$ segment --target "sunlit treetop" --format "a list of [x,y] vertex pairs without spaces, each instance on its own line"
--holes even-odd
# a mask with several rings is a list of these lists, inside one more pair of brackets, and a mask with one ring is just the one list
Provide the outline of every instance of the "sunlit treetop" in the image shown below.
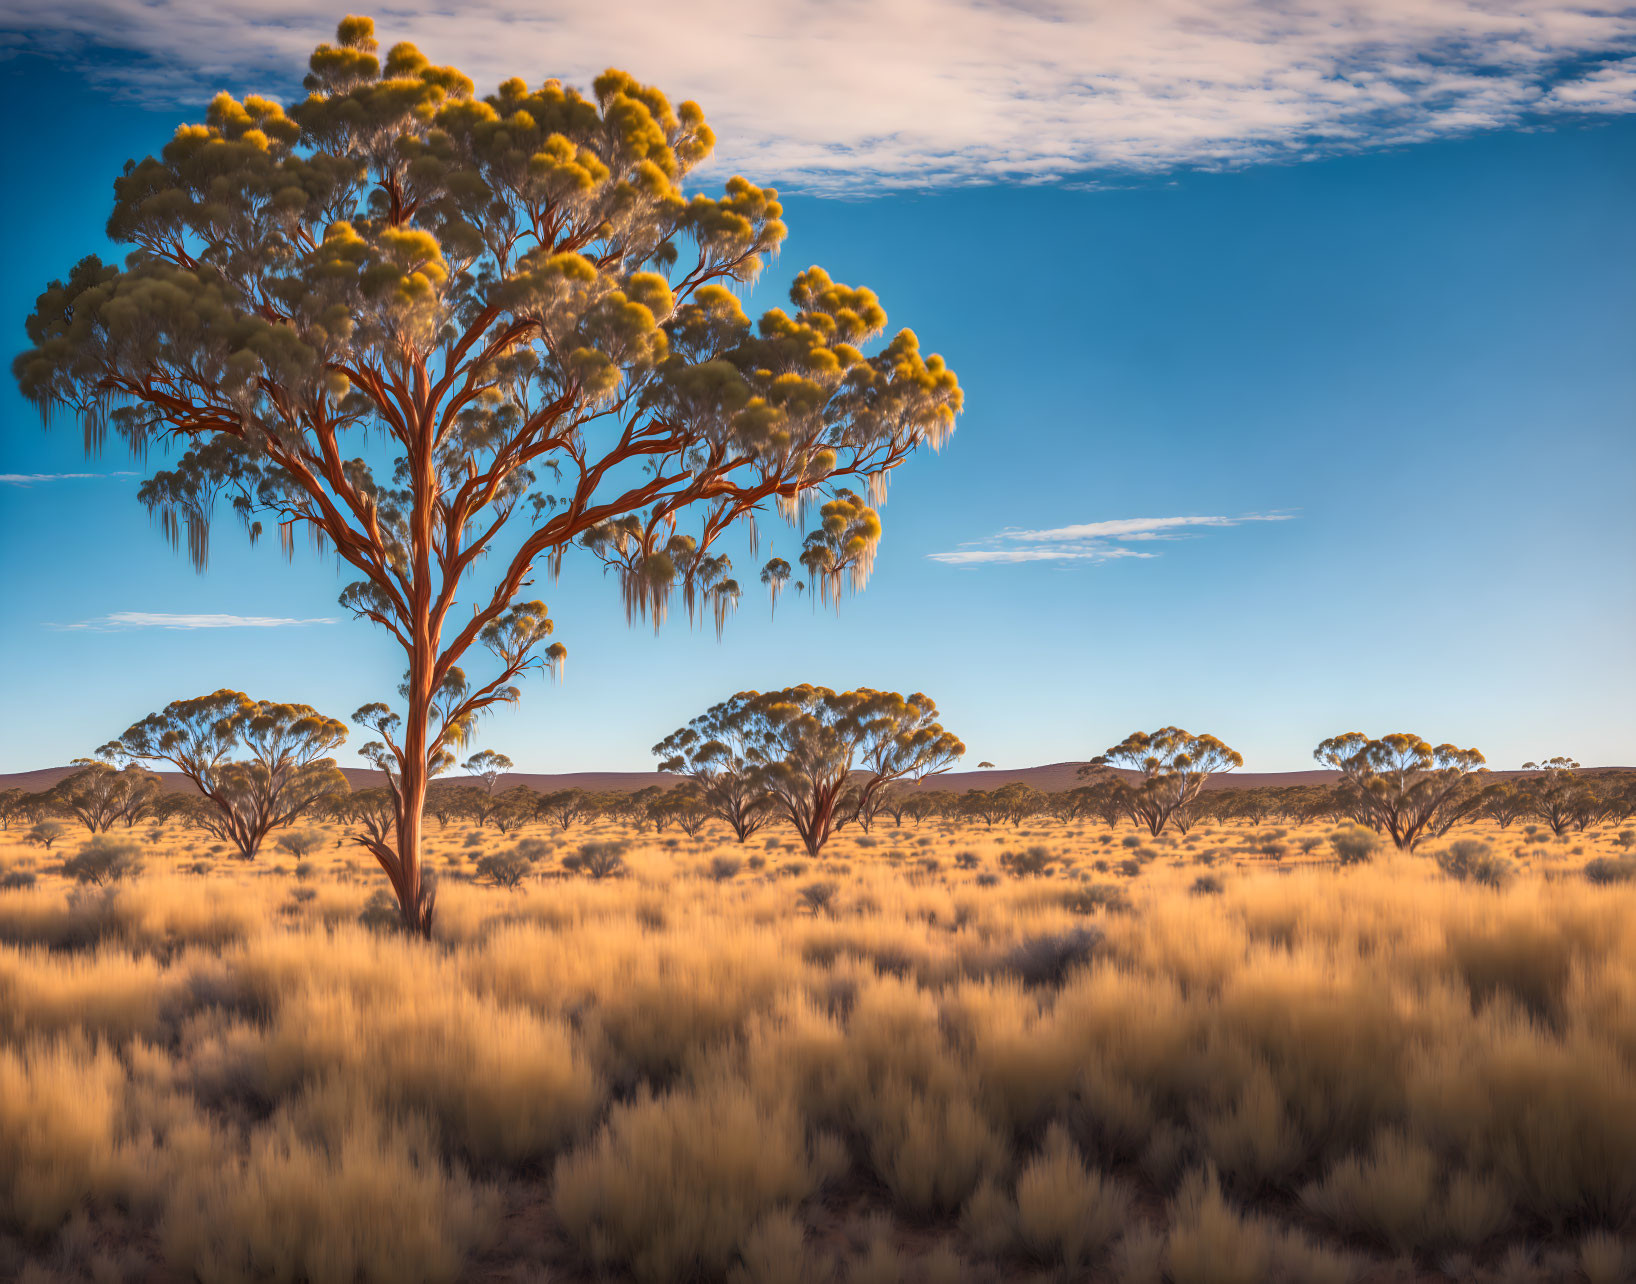
[[1379,826],[1390,834],[1400,849],[1412,851],[1440,813],[1455,805],[1474,806],[1478,790],[1472,774],[1486,770],[1484,756],[1474,748],[1462,749],[1451,743],[1436,745],[1415,733],[1391,733],[1375,740],[1360,732],[1352,732],[1325,739],[1314,751],[1315,760],[1342,773],[1343,787]]
[[[254,535],[270,517],[288,542],[299,524],[359,562],[389,600],[409,571],[418,470],[433,470],[439,550],[450,560],[480,544],[486,517],[521,506],[539,528],[518,558],[555,557],[578,536],[620,571],[634,610],[662,609],[673,585],[708,592],[726,573],[703,555],[727,523],[771,502],[794,516],[804,494],[843,476],[860,478],[878,504],[882,478],[916,445],[946,438],[962,401],[954,375],[906,330],[866,357],[887,318],[873,291],[838,284],[816,266],[795,277],[790,312],[774,307],[752,325],[733,289],[753,279],[786,234],[776,191],[733,176],[720,195],[686,194],[684,180],[715,143],[701,110],[610,69],[587,95],[551,79],[534,88],[515,78],[479,99],[469,78],[401,43],[380,59],[369,18],[348,18],[311,59],[305,100],[291,104],[218,94],[204,118],[118,177],[109,235],[135,248],[122,270],[89,257],[41,297],[16,374],[41,408],[73,408],[95,446],[111,427],[137,448],[179,437],[193,448],[143,487],[142,498],[202,565],[215,499],[226,493]],[[879,522],[860,504],[841,541],[802,558],[827,587],[864,578]],[[406,450],[386,474],[364,462],[358,429],[376,430]],[[691,559],[668,547],[683,508],[703,518]],[[610,471],[626,460],[647,466],[648,478],[620,494]]]

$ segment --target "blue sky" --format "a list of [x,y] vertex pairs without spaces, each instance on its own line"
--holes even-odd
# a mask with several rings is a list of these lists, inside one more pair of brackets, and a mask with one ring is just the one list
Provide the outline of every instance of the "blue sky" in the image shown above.
[[[1404,729],[1482,749],[1497,768],[1560,752],[1593,764],[1636,762],[1636,522],[1631,501],[1636,475],[1636,120],[1602,103],[1594,115],[1497,115],[1474,129],[1383,122],[1377,146],[1254,142],[1213,170],[1162,134],[1134,160],[1088,155],[1072,173],[941,173],[916,185],[915,148],[874,148],[869,181],[844,182],[789,142],[752,138],[744,162],[753,177],[785,184],[791,236],[751,302],[772,305],[806,264],[878,290],[895,326],[910,325],[961,374],[968,406],[948,447],[897,472],[873,581],[835,615],[787,595],[771,622],[762,596],[750,591],[722,642],[673,618],[661,636],[626,627],[615,584],[582,559],[542,588],[570,656],[564,685],[531,679],[521,705],[489,719],[480,740],[530,770],[647,769],[653,742],[732,690],[804,681],[926,690],[977,759],[1014,767],[1090,756],[1139,728],[1175,723],[1222,737],[1256,770],[1301,769],[1327,734]],[[344,714],[395,686],[400,660],[379,636],[338,609],[335,563],[247,547],[234,525],[220,522],[204,576],[171,552],[135,500],[138,463],[116,450],[87,462],[73,424],[45,433],[8,379],[0,387],[0,475],[103,474],[0,484],[3,594],[0,770],[25,770],[78,756],[166,701],[227,685]],[[0,213],[10,253],[0,269],[0,326],[15,352],[35,292],[102,241],[111,180],[124,158],[154,150],[184,117],[151,67],[174,49],[115,55],[66,44],[16,53],[0,86],[14,120],[12,171],[35,177]],[[335,622],[222,628],[154,627],[142,615],[254,617]],[[1028,171],[1004,136],[974,131],[971,150]],[[267,80],[243,58],[215,78],[237,89]],[[792,558],[799,538],[779,526],[770,551]],[[650,72],[612,47],[601,58]]]

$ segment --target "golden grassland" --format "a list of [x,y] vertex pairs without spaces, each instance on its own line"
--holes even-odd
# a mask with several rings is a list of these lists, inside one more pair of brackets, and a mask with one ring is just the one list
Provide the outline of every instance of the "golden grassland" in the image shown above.
[[[382,881],[336,829],[303,865],[272,850],[246,865],[193,831],[136,826],[145,869],[109,890],[74,886],[57,870],[82,833],[47,853],[0,834],[0,873],[34,873],[34,885],[0,890],[0,1279],[117,1281],[731,1280],[736,1284],[1030,1279],[1205,1284],[1448,1279],[1619,1282],[1636,1266],[1636,884],[1593,885],[1582,866],[1616,851],[1613,829],[1559,839],[1471,827],[1516,865],[1503,890],[1449,880],[1427,856],[1382,855],[1359,867],[1255,855],[1257,830],[1228,824],[1159,839],[1089,823],[988,830],[933,820],[918,828],[847,831],[814,863],[778,828],[739,846],[722,833],[639,835],[604,821],[563,835],[538,824],[511,838],[457,824],[431,834],[440,901],[434,942],[408,940],[365,912]],[[521,837],[545,843],[535,876],[514,891],[475,881],[474,860]],[[558,861],[584,841],[627,839],[625,877],[563,877]],[[1013,877],[1003,853],[1044,846],[1058,862],[1047,876]]]

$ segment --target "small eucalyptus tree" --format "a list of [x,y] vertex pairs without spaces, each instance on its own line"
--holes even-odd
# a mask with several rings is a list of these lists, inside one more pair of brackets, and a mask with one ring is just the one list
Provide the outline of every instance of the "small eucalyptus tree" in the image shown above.
[[483,782],[487,796],[492,797],[499,780],[513,769],[513,762],[507,755],[485,749],[469,757],[462,765],[463,770],[472,778]]
[[[952,430],[962,399],[956,376],[906,329],[866,355],[887,322],[876,296],[809,267],[794,279],[791,313],[773,307],[753,326],[734,292],[754,279],[786,234],[776,190],[732,176],[719,197],[686,190],[688,176],[715,144],[700,108],[609,70],[584,94],[557,81],[510,79],[481,99],[469,77],[401,42],[380,58],[371,19],[350,16],[312,56],[301,102],[218,94],[205,116],[117,178],[109,236],[131,248],[122,267],[88,257],[40,294],[14,374],[35,405],[76,415],[93,450],[112,429],[138,451],[163,441],[184,452],[141,486],[140,498],[202,569],[215,503],[225,497],[254,539],[270,522],[288,555],[302,532],[356,571],[342,604],[389,633],[407,660],[399,711],[369,704],[356,717],[380,735],[370,758],[387,770],[394,824],[362,840],[389,878],[407,927],[429,933],[434,904],[421,872],[422,813],[428,781],[485,708],[518,699],[517,678],[565,656],[543,602],[525,595],[538,566],[553,574],[575,544],[615,571],[628,615],[661,619],[674,592],[721,617],[738,595],[717,540],[770,508],[799,523],[811,498],[828,498],[800,562],[825,598],[863,585],[875,552],[886,476],[922,444],[939,445]],[[463,656],[482,647],[495,657],[492,677],[450,685]]]
[[596,807],[596,798],[582,789],[571,788],[533,797],[533,812],[555,824],[561,832],[566,833],[577,823],[591,815]]
[[746,692],[716,708],[730,710],[727,722],[752,766],[756,785],[793,824],[809,855],[816,858],[838,825],[867,805],[878,791],[898,780],[913,781],[948,770],[965,751],[964,745],[938,723],[937,707],[929,697],[863,689],[838,693],[826,688],[805,685],[766,693]]
[[1015,827],[1019,827],[1028,817],[1044,812],[1048,804],[1047,796],[1041,791],[1023,782],[1013,781],[1001,786],[993,791],[993,798],[1001,816]]
[[[1135,732],[1079,769],[1079,777],[1108,783],[1129,816],[1157,837],[1172,822],[1184,833],[1191,823],[1196,800],[1211,775],[1243,766],[1242,756],[1212,735],[1196,735],[1171,725],[1153,733]],[[1133,786],[1107,773],[1116,766],[1139,772],[1140,781]]]
[[129,827],[148,812],[162,792],[161,782],[154,773],[136,764],[117,769],[109,759],[115,755],[116,745],[105,745],[100,749],[98,758],[75,759],[73,764],[80,769],[62,780],[48,792],[51,803],[71,813],[94,834],[108,831],[116,823],[122,821]]
[[28,814],[30,795],[27,791],[16,786],[0,790],[0,829],[9,830],[14,822],[24,819]]
[[1502,781],[1488,785],[1482,792],[1478,809],[1484,817],[1493,821],[1503,830],[1531,812],[1531,801],[1525,793],[1509,782]]
[[461,766],[468,776],[483,783],[484,789],[481,795],[470,800],[472,814],[480,828],[492,815],[495,805],[495,790],[500,779],[512,770],[513,764],[507,755],[485,750],[471,756]]
[[704,802],[696,788],[684,784],[661,794],[650,802],[647,809],[649,818],[655,823],[656,829],[662,832],[668,825],[674,823],[689,837],[696,837],[715,814]]
[[759,697],[746,691],[717,704],[653,747],[652,752],[661,759],[658,770],[685,778],[696,786],[701,804],[711,813],[729,824],[741,844],[766,824],[774,812],[773,802],[762,783],[750,735],[751,722],[745,715],[745,703]]
[[1467,806],[1473,794],[1467,779],[1486,762],[1477,749],[1461,749],[1451,744],[1435,746],[1414,733],[1394,733],[1375,740],[1355,731],[1324,740],[1314,751],[1315,760],[1342,773],[1344,805],[1355,811],[1359,818],[1389,835],[1400,850],[1411,852],[1432,826],[1452,808]]
[[1580,774],[1580,763],[1565,756],[1559,756],[1523,764],[1522,770],[1537,773],[1524,779],[1521,786],[1531,814],[1544,822],[1554,836],[1559,837],[1585,813],[1587,797],[1590,791]]
[[302,816],[320,797],[347,791],[347,783],[330,755],[348,735],[345,724],[304,704],[253,700],[242,692],[223,688],[209,695],[176,701],[131,726],[104,749],[110,754],[134,761],[167,763],[183,774],[211,806],[197,817],[202,828],[235,846],[243,859],[255,859],[268,833]]
[[507,836],[518,831],[537,818],[538,795],[524,786],[517,786],[506,791],[493,801],[487,810],[488,817],[500,833]]

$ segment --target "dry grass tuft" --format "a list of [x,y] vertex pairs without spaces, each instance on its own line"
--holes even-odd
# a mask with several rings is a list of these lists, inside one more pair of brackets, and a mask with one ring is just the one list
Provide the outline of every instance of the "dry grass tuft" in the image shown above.
[[764,1246],[769,1231],[762,1219],[801,1200],[813,1190],[814,1176],[793,1110],[758,1102],[743,1086],[729,1083],[702,1094],[678,1093],[615,1107],[603,1131],[588,1146],[559,1160],[553,1182],[556,1211],[569,1235],[597,1267],[624,1266],[640,1281],[657,1282],[723,1274],[759,1225],[763,1233],[756,1246]]
[[247,1153],[218,1168],[190,1168],[179,1173],[163,1219],[162,1239],[167,1259],[208,1284],[440,1284],[459,1276],[467,1249],[492,1234],[497,1211],[492,1199],[440,1163],[430,1129],[409,1115],[395,1120],[375,1113],[370,1103],[335,1080],[310,1090],[258,1132]]

